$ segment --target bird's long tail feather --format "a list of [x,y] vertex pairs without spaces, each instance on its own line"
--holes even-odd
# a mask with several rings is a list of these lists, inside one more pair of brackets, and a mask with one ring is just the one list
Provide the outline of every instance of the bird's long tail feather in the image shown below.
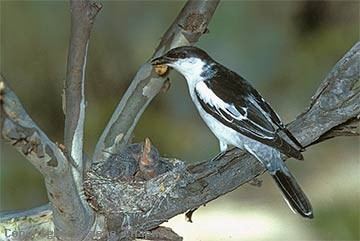
[[313,213],[312,208],[310,202],[295,179],[287,169],[284,164],[283,167],[275,172],[276,173],[271,174],[274,179],[281,190],[284,198],[287,202],[293,211],[294,210],[304,217],[309,218],[313,218]]

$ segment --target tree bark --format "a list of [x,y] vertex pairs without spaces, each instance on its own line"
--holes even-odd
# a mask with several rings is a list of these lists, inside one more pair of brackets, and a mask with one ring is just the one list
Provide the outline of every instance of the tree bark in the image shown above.
[[[94,154],[92,169],[88,172],[83,186],[83,174],[85,167],[83,151],[83,133],[85,113],[84,91],[85,71],[88,44],[92,23],[101,5],[84,0],[80,1],[71,0],[72,25],[65,90],[65,145],[54,144],[28,115],[4,78],[0,74],[0,111],[1,139],[12,145],[39,170],[44,177],[49,198],[50,204],[34,209],[22,212],[8,212],[0,214],[0,236],[6,238],[13,231],[24,231],[20,240],[47,240],[55,235],[60,240],[91,240],[95,237],[99,240],[127,240],[135,238],[145,238],[151,240],[182,240],[171,229],[158,226],[179,213],[195,209],[251,180],[265,171],[262,165],[250,155],[237,149],[233,149],[214,159],[187,166],[182,160],[161,158],[156,149],[147,142],[145,146],[141,144],[128,145],[128,141],[138,120],[150,102],[158,93],[166,78],[157,76],[148,62],[141,67],[115,111],[98,142]],[[358,41],[333,68],[313,96],[309,108],[288,125],[289,130],[293,133],[303,146],[309,146],[337,136],[359,135],[360,101],[359,75],[360,43]],[[219,2],[189,0],[162,39],[153,56],[159,56],[171,48],[183,45],[194,44],[202,34],[206,32],[208,24]],[[118,177],[109,175],[116,169],[120,170]],[[124,166],[131,171],[123,172]]]
[[[100,137],[97,143],[93,157],[93,162],[97,163],[105,161],[109,157],[111,153],[118,153],[127,144],[140,117],[154,97],[158,94],[167,78],[159,76],[155,73],[150,63],[147,62],[141,66],[121,100],[112,115],[112,116]],[[192,45],[196,43],[202,34],[207,33],[207,27],[217,7],[219,0],[209,0],[203,1],[193,0],[189,0],[179,14],[175,20],[163,36],[160,43],[156,49],[152,57],[157,57],[163,54],[172,48],[187,45]]]
[[9,87],[2,76],[0,80],[1,90],[1,126],[2,138],[14,146],[39,170],[44,177],[49,200],[51,205],[54,231],[57,238],[61,240],[81,240],[88,233],[94,222],[94,213],[82,195],[83,189],[83,135],[85,113],[84,90],[84,82],[88,43],[93,20],[100,9],[102,5],[86,0],[70,0],[71,18],[71,33],[67,69],[67,76],[65,84],[65,105],[63,106],[65,114],[65,130],[64,145],[56,145],[39,129],[24,110],[19,100]]
[[[118,232],[119,238],[132,237],[137,237],[136,234],[150,230],[178,214],[195,209],[218,197],[227,193],[248,182],[266,170],[252,155],[237,149],[232,149],[216,159],[202,162],[194,165],[185,165],[186,161],[174,159],[164,159],[152,160],[160,162],[167,163],[167,171],[149,180],[139,180],[121,176],[108,176],[106,169],[106,163],[95,165],[93,170],[89,172],[85,185],[85,190],[92,206],[100,213],[106,217],[108,227],[114,227],[113,232]],[[348,52],[334,67],[322,83],[313,97],[309,108],[288,125],[289,130],[293,133],[302,145],[307,147],[325,140],[331,137],[343,135],[359,135],[360,101],[359,74],[360,42],[358,42]],[[115,164],[119,163],[121,169],[123,162],[116,162],[116,158],[111,161],[113,171],[117,168]],[[133,147],[121,153],[119,157],[132,156],[125,152],[137,148]]]
[[[63,145],[58,145],[51,141],[41,129],[36,125],[23,108],[19,100],[10,88],[4,78],[0,75],[1,122],[1,139],[13,146],[38,169],[44,178],[48,196],[53,214],[53,218],[58,226],[61,230],[59,236],[64,237],[64,241],[68,238],[86,233],[87,227],[85,217],[87,217],[84,211],[83,202],[80,196],[72,175],[71,166],[69,161],[67,152],[63,150]],[[74,231],[75,224],[79,228]]]
[[[67,68],[67,74],[63,97],[63,108],[65,116],[64,145],[51,142],[47,136],[36,125],[24,110],[19,100],[10,88],[2,75],[0,81],[1,119],[1,137],[7,142],[15,146],[44,176],[50,204],[51,210],[42,208],[18,213],[2,213],[1,220],[5,227],[24,228],[27,233],[26,240],[36,236],[35,240],[46,239],[48,234],[55,231],[55,236],[62,240],[93,240],[91,234],[99,230],[105,230],[103,217],[95,214],[84,199],[83,190],[83,173],[92,162],[83,153],[83,135],[85,115],[85,95],[84,90],[87,53],[91,29],[96,16],[102,6],[97,3],[86,0],[70,0],[71,22],[71,30]],[[219,1],[200,1],[190,0],[163,37],[155,53],[159,55],[163,53],[171,47],[175,47],[180,45],[193,44],[204,32]],[[123,117],[137,112],[137,108],[143,109],[138,114],[138,119],[152,98],[156,95],[164,80],[160,78],[156,78],[152,71],[151,65],[147,63],[138,72],[132,86],[138,85],[141,80],[147,93],[152,95],[141,98],[147,102],[144,107],[144,102],[138,103],[136,98],[125,96],[119,105],[134,103],[135,109],[128,108],[119,115]],[[111,124],[111,133],[105,132],[104,136],[109,135],[110,140],[118,127],[125,128],[130,125],[135,126],[137,119],[133,124],[126,122],[122,123],[118,120]],[[159,228],[146,236],[153,237],[160,235],[164,237],[175,237],[176,235],[166,228]],[[42,226],[47,228],[40,232],[31,228],[30,222],[35,219],[43,220]],[[52,219],[46,219],[42,214],[43,210],[52,215]],[[144,73],[150,75],[144,81],[141,76]],[[130,86],[128,93],[134,89]],[[134,128],[130,128],[130,134]]]

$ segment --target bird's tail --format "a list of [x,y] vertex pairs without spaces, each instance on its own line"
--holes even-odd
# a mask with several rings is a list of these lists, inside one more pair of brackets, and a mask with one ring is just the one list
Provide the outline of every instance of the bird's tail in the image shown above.
[[306,218],[313,218],[313,213],[312,208],[310,202],[305,194],[295,179],[285,165],[282,165],[282,168],[278,170],[271,174],[274,179],[281,190],[283,194],[285,200],[291,208],[292,210],[298,212],[302,216]]

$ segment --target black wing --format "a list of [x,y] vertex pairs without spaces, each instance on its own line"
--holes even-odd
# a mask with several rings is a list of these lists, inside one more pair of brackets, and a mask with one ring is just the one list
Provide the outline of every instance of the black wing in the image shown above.
[[305,150],[301,144],[298,141],[284,125],[277,114],[274,111],[271,107],[261,96],[255,89],[250,86],[252,89],[252,93],[251,93],[255,100],[262,110],[264,110],[267,116],[280,130],[284,132],[289,139],[302,151],[304,151]]
[[[225,71],[221,73],[218,72],[211,80],[197,83],[195,90],[198,100],[205,111],[213,116],[220,122],[229,127],[250,138],[275,148],[287,155],[299,159],[303,159],[301,153],[278,135],[278,130],[286,130],[280,119],[277,115],[254,88],[236,73],[229,71]],[[284,131],[293,142],[294,138],[289,131]],[[294,144],[299,144],[295,140]]]

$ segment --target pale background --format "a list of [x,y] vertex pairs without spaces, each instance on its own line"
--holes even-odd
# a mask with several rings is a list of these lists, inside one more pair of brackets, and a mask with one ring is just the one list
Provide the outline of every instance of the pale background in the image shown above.
[[[264,2],[222,1],[209,26],[210,34],[204,35],[197,45],[205,50],[215,59],[247,78],[269,101],[285,122],[289,122],[307,107],[312,96],[320,82],[339,59],[359,38],[359,2],[331,2]],[[359,240],[359,206],[360,200],[359,181],[359,139],[351,137],[334,139],[310,148],[305,154],[305,162],[290,160],[288,164],[312,202],[316,218],[310,221],[293,214],[282,199],[278,190],[267,174],[262,175],[263,183],[261,188],[245,185],[235,191],[212,202],[195,212],[192,224],[186,222],[182,214],[167,223],[188,240],[204,241],[237,240]],[[68,3],[59,1],[1,1],[0,50],[1,72],[6,77],[32,117],[52,140],[61,143],[64,119],[61,108],[61,94],[66,67],[67,47],[69,40],[69,18]],[[85,144],[87,153],[91,153],[96,141],[117,103],[126,89],[139,66],[150,57],[161,36],[180,10],[184,2],[168,1],[103,1],[104,8],[97,17],[91,38],[86,77],[87,108]],[[134,141],[141,141],[148,136],[164,156],[181,158],[190,162],[206,159],[218,152],[218,143],[200,119],[188,95],[185,80],[175,73],[171,73],[172,86],[169,91],[156,97],[141,119],[134,136]],[[0,169],[0,210],[22,209],[41,205],[47,201],[44,184],[40,175],[33,167],[8,145],[1,144]]]

